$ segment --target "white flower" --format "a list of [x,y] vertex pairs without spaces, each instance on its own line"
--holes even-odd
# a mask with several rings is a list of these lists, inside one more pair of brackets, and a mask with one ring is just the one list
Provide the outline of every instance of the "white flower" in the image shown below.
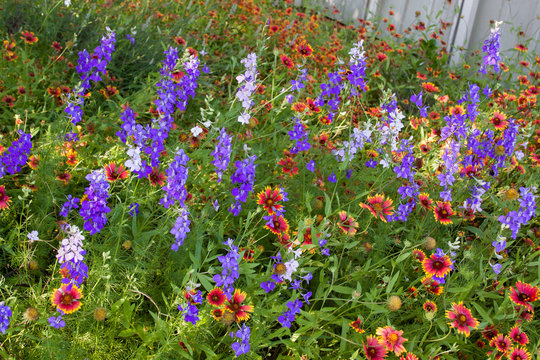
[[71,0],[64,0],[65,7],[66,6],[68,6],[68,8],[71,4]]
[[38,235],[38,231],[35,231],[35,230],[27,234],[27,237],[31,243],[32,243],[39,240]]
[[238,118],[238,121],[243,124],[245,125],[249,124],[250,116],[247,112],[243,112]]
[[198,137],[198,135],[200,135],[203,131],[203,130],[200,126],[196,125],[195,127],[191,128],[191,132],[193,136],[194,137]]

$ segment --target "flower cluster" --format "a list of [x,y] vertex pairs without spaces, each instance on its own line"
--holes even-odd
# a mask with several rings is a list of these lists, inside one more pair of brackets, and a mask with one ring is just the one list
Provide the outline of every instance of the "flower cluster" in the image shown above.
[[531,220],[535,216],[536,204],[535,200],[535,196],[532,192],[531,188],[520,187],[520,196],[519,200],[520,205],[520,209],[516,211],[511,211],[506,215],[501,215],[498,219],[501,223],[509,228],[512,232],[512,238],[515,239],[520,228]]
[[176,252],[183,243],[187,235],[190,231],[189,227],[191,223],[189,217],[189,213],[186,208],[180,208],[180,213],[176,220],[174,225],[170,232],[171,234],[175,236],[175,242],[171,245],[171,249]]
[[74,225],[67,224],[63,226],[63,231],[68,235],[62,241],[56,257],[61,265],[61,269],[64,277],[62,281],[64,284],[73,283],[79,285],[83,283],[84,279],[88,277],[88,268],[84,262],[84,256],[86,252],[83,248],[83,240],[85,239],[78,227]]
[[198,314],[199,316],[199,310],[196,305],[198,304],[202,304],[203,299],[200,291],[191,290],[191,291],[186,292],[188,300],[187,304],[185,306],[179,305],[177,310],[180,310],[181,314],[186,322],[191,322],[194,326],[199,319]]
[[338,149],[332,150],[332,154],[336,157],[337,161],[343,162],[347,160],[351,161],[359,150],[361,151],[366,143],[371,142],[371,136],[372,132],[368,124],[366,130],[361,130],[355,127],[352,132],[348,141],[343,141],[342,146]]
[[100,232],[107,222],[106,214],[110,212],[110,209],[107,205],[107,200],[110,196],[108,192],[110,186],[106,179],[105,175],[102,170],[96,170],[85,177],[90,182],[89,186],[85,189],[85,193],[79,213],[85,221],[84,230],[89,231],[91,236]]
[[32,147],[31,137],[30,133],[26,134],[21,130],[19,130],[19,139],[12,142],[11,146],[0,156],[0,179],[7,173],[12,174],[17,174],[26,163]]
[[352,86],[351,93],[354,96],[358,95],[357,86],[364,91],[366,91],[365,77],[366,61],[365,54],[363,46],[363,39],[357,43],[355,43],[349,52],[350,58],[349,66],[350,64],[350,73],[346,76]]
[[248,194],[252,191],[255,181],[255,167],[258,166],[254,164],[255,159],[257,158],[256,155],[252,155],[242,161],[238,161],[235,163],[236,171],[231,177],[233,183],[239,184],[240,186],[232,189],[232,194],[235,198],[236,203],[230,206],[229,210],[234,216],[238,216],[242,208],[240,203],[246,202]]
[[78,204],[80,200],[79,198],[73,198],[71,194],[69,194],[66,201],[62,206],[61,210],[59,213],[60,216],[67,217],[72,209],[76,209],[80,207],[79,206]]
[[295,123],[293,130],[289,131],[290,140],[297,140],[295,145],[291,149],[291,154],[296,154],[301,151],[306,151],[310,149],[311,145],[308,140],[308,134],[309,132],[305,130],[305,126],[299,118],[294,117]]
[[235,337],[241,340],[234,342],[231,346],[235,353],[237,357],[243,354],[247,354],[250,350],[249,342],[251,333],[250,329],[247,325],[243,324],[241,328],[235,332],[231,332],[230,335],[233,339]]
[[483,58],[483,63],[479,71],[479,72],[483,74],[487,74],[487,68],[492,66],[494,71],[497,72],[499,71],[499,64],[500,58],[499,54],[500,40],[501,31],[500,33],[500,26],[501,22],[495,22],[495,27],[491,29],[489,37],[484,42],[482,49],[485,54]]
[[233,285],[235,281],[239,276],[239,264],[240,256],[238,247],[234,244],[234,240],[230,238],[226,241],[222,243],[229,248],[229,252],[225,255],[218,256],[218,259],[222,265],[222,274],[214,274],[213,279],[218,287],[222,287],[228,299],[231,299],[234,289]]
[[287,306],[288,310],[286,310],[283,314],[278,317],[278,322],[284,327],[290,328],[290,327],[292,323],[295,319],[297,314],[299,314],[303,304],[302,301],[297,299],[297,300],[287,302]]
[[185,200],[187,196],[186,183],[188,176],[188,168],[186,167],[187,163],[190,159],[185,153],[183,149],[179,149],[173,161],[166,171],[167,175],[167,184],[162,188],[165,193],[164,197],[160,200],[160,204],[167,208],[174,204],[177,200],[180,207],[185,207]]
[[0,333],[1,331],[4,335],[5,334],[9,325],[11,316],[12,316],[12,312],[10,307],[4,304],[4,302],[0,302]]
[[241,60],[241,62],[246,69],[245,73],[237,76],[236,78],[239,84],[236,96],[241,103],[244,110],[238,118],[238,121],[243,124],[248,124],[251,117],[247,111],[253,106],[254,102],[251,98],[251,96],[257,87],[256,81],[257,75],[257,57],[255,53],[250,53],[247,57]]
[[404,154],[400,164],[393,168],[396,174],[398,179],[401,178],[407,180],[407,184],[401,185],[398,191],[402,200],[409,199],[406,201],[400,203],[395,214],[390,216],[390,221],[400,221],[405,222],[416,205],[416,199],[419,194],[419,185],[415,182],[414,177],[415,173],[413,164],[415,159],[413,155],[413,145],[406,139],[401,139],[401,146],[397,152]]
[[217,139],[218,143],[214,150],[211,154],[214,158],[213,164],[214,164],[218,178],[218,184],[222,179],[223,173],[227,168],[229,164],[231,155],[231,146],[232,136],[227,134],[225,128],[220,129],[220,134]]
[[114,45],[116,40],[115,33],[109,30],[106,36],[102,37],[99,46],[95,48],[93,53],[91,54],[85,49],[79,52],[78,64],[76,70],[81,76],[81,85],[71,93],[67,100],[67,105],[64,111],[69,115],[71,122],[75,125],[82,120],[84,100],[84,95],[91,87],[90,80],[97,82],[101,80],[101,76],[105,74],[107,65],[111,60],[111,54],[115,49]]

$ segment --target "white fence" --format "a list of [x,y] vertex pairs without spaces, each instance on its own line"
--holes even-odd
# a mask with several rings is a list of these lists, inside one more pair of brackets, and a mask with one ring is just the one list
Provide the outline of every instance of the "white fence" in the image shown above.
[[[396,31],[400,32],[422,21],[426,26],[444,21],[451,24],[449,28],[444,34],[443,39],[448,45],[448,50],[457,50],[461,48],[475,50],[481,49],[483,41],[488,37],[491,25],[490,20],[505,22],[501,26],[500,50],[508,56],[508,50],[512,49],[518,44],[524,45],[530,39],[527,47],[529,52],[540,53],[540,0],[295,0],[295,5],[305,5],[309,7],[321,7],[329,9],[328,14],[338,20],[348,23],[356,23],[358,18],[367,19],[374,15],[388,18],[396,27]],[[337,14],[333,14],[334,7],[341,11]],[[388,15],[390,10],[394,12],[393,16]],[[518,35],[519,30],[523,32],[523,36]]]

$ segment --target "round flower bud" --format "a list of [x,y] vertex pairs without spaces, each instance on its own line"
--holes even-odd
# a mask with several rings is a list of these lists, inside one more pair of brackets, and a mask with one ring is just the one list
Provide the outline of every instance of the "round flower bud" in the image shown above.
[[39,316],[38,310],[32,307],[28,307],[23,314],[24,319],[28,322],[33,322],[37,320]]
[[424,248],[429,251],[430,251],[436,248],[437,244],[435,239],[429,236],[424,239]]
[[98,321],[103,321],[106,319],[107,313],[106,309],[101,307],[99,307],[94,310],[94,318]]
[[511,188],[505,194],[506,201],[507,200],[511,200],[509,201],[515,200],[519,198],[519,194],[515,189]]
[[223,312],[223,314],[221,318],[221,322],[228,326],[229,325],[231,325],[235,320],[235,314],[230,311],[227,310]]
[[122,243],[122,247],[126,250],[130,250],[132,247],[132,242],[130,240],[126,240]]
[[37,260],[35,259],[31,259],[28,263],[27,265],[29,270],[32,271],[38,270],[39,268],[39,264]]
[[396,311],[400,309],[402,305],[402,302],[399,296],[392,295],[394,296],[390,296],[388,300],[388,307],[390,311]]

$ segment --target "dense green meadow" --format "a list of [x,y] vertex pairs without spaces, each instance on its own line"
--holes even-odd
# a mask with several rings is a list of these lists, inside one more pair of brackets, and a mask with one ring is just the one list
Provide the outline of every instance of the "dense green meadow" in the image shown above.
[[393,12],[385,18],[362,19],[353,26],[338,22],[321,9],[294,7],[292,1],[248,0],[114,0],[58,1],[10,0],[0,3],[0,357],[4,359],[385,359],[538,359],[540,343],[538,308],[540,269],[540,223],[536,214],[540,171],[540,57],[527,49],[533,44],[526,38],[503,56],[496,23],[486,41],[463,53],[466,59],[450,61],[443,38],[451,25],[437,20],[430,26],[419,21],[397,34]]

